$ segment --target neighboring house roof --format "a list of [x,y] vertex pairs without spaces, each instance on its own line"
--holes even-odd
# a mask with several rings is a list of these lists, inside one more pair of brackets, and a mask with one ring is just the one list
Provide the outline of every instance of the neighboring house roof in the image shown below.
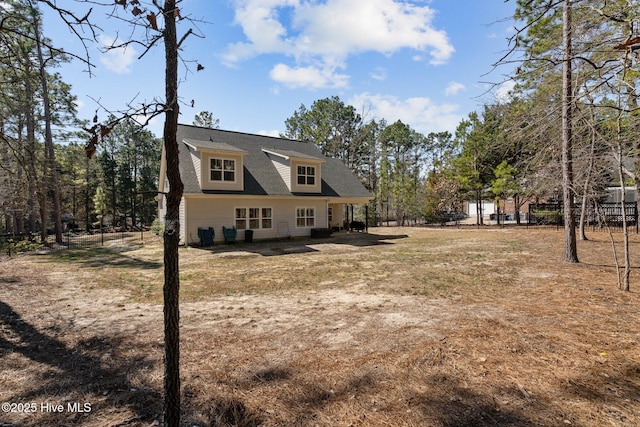
[[[315,144],[295,140],[185,125],[178,125],[177,137],[180,148],[180,157],[179,161],[184,188],[184,194],[230,194],[288,196],[296,195],[301,196],[359,198],[372,198],[371,193],[360,183],[358,179],[346,166],[342,161],[324,156]],[[213,150],[233,152],[245,154],[243,158],[244,174],[244,191],[201,190],[196,171],[186,144],[197,150]],[[284,158],[306,159],[316,162],[321,161],[321,193],[291,193],[269,157],[274,154]]]

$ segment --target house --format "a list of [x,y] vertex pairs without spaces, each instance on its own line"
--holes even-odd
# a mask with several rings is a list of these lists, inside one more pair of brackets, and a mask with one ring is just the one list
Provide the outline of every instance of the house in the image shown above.
[[[621,203],[622,199],[622,186],[611,186],[606,188],[605,192],[602,198],[602,202],[607,203]],[[638,192],[636,187],[632,186],[625,186],[625,194],[624,198],[626,202],[636,202],[638,198]]]
[[[529,206],[532,202],[531,198],[523,197],[519,200],[517,210],[516,207],[516,201],[513,197],[509,197],[498,201],[492,200],[483,200],[481,203],[481,211],[483,220],[495,221],[499,208],[501,217],[501,221],[516,221],[516,209],[519,213],[520,217],[520,221],[526,222],[528,219]],[[477,201],[467,201],[462,209],[468,217],[477,221],[478,214]]]
[[[347,207],[368,202],[372,197],[350,170],[339,160],[324,156],[314,143],[265,136],[185,125],[179,125],[177,135],[179,146],[179,163],[184,189],[180,210],[181,240],[188,245],[199,244],[198,229],[214,227],[215,241],[223,241],[223,227],[237,227],[237,239],[244,239],[246,230],[252,230],[253,239],[266,239],[288,237],[309,236],[312,229],[342,228],[348,214]],[[165,153],[163,149],[160,173],[160,195],[168,190]],[[164,197],[159,197],[159,218],[165,218]]]
[[[488,219],[491,215],[495,214],[495,202],[491,200],[481,200],[481,216]],[[467,201],[464,206],[463,210],[468,217],[473,218],[478,218],[478,205],[477,201]]]

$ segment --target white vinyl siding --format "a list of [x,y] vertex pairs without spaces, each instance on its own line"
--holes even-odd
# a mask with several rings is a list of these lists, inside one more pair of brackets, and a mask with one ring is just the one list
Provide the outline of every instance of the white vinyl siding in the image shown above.
[[[320,228],[327,227],[327,201],[322,199],[306,200],[302,206],[300,199],[290,198],[250,198],[240,201],[232,197],[211,197],[193,196],[188,198],[189,205],[187,223],[182,222],[182,227],[186,225],[184,242],[189,245],[199,245],[198,227],[208,228],[213,227],[215,231],[215,242],[223,242],[222,227],[231,227],[236,225],[236,208],[241,207],[265,209],[271,209],[271,228],[267,228],[269,221],[261,211],[261,228],[254,229],[254,240],[271,239],[286,237],[301,237],[310,235],[310,228]],[[308,208],[313,208],[315,216],[314,221],[316,227],[296,227],[296,208],[303,207]],[[244,230],[239,230],[237,240],[244,240]],[[286,235],[281,231],[286,229]],[[250,213],[247,209],[247,218]]]
[[187,241],[186,237],[187,220],[187,216],[186,201],[184,197],[181,200],[179,208],[179,216],[180,236],[182,241],[186,243]]
[[[189,151],[191,159],[194,165],[194,170],[196,171],[200,170],[201,166],[201,153],[198,152],[189,147]],[[202,188],[202,183],[203,181],[201,176],[197,174],[198,183]]]
[[274,167],[289,190],[294,193],[298,192],[303,193],[321,193],[321,161],[294,159],[284,158],[271,153],[267,153]]
[[271,160],[273,165],[287,186],[287,187],[291,192],[291,182],[290,163],[289,161],[279,157],[270,155]]

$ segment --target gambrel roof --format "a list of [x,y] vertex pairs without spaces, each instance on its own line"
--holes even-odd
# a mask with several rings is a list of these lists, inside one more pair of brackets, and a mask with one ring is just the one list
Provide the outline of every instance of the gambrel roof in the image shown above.
[[[324,156],[314,143],[267,136],[184,125],[179,125],[177,135],[180,151],[180,163],[181,175],[184,185],[184,194],[235,194],[265,196],[303,196],[353,198],[372,198],[371,193],[363,186],[355,175],[346,167],[342,161]],[[220,190],[202,190],[198,180],[198,172],[190,151],[226,152],[243,155],[244,179],[244,191]],[[284,159],[294,159],[321,164],[321,192],[311,194],[291,192],[274,165],[271,156],[278,156]]]

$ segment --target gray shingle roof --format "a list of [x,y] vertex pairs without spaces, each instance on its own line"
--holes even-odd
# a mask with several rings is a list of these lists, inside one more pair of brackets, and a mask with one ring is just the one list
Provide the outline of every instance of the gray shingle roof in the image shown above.
[[[361,184],[356,176],[339,160],[323,156],[318,148],[313,143],[266,136],[183,125],[179,125],[177,135],[180,146],[180,166],[185,194],[229,194],[274,195],[280,196],[295,195],[304,196],[305,194],[291,193],[269,158],[263,149],[291,157],[323,160],[321,193],[307,194],[313,196],[360,198],[371,197],[370,192]],[[185,141],[190,145],[206,149],[223,149],[227,151],[243,151],[247,153],[244,157],[244,169],[245,187],[243,192],[231,191],[215,191],[201,190],[193,163],[190,157]]]
[[313,156],[292,150],[281,150],[267,147],[263,147],[262,150],[268,152],[273,153],[287,159],[292,158],[305,159],[316,160],[320,160],[324,161],[323,157]]
[[211,149],[220,151],[231,152],[236,152],[241,153],[245,152],[245,151],[233,146],[226,143],[218,142],[210,140],[206,141],[194,140],[186,138],[183,138],[182,141],[194,147]]

